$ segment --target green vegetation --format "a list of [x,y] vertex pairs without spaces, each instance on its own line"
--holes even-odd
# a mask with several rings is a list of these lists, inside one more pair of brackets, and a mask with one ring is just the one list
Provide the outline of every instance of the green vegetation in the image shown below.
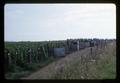
[[83,50],[76,52],[72,53],[65,57],[60,59],[54,57],[53,48],[57,47],[61,47],[66,46],[65,41],[56,41],[54,42],[5,42],[5,70],[6,72],[5,77],[8,79],[19,79],[23,77],[29,76],[31,74],[35,71],[41,71],[35,75],[35,74],[30,78],[47,79],[115,79],[116,75],[116,49],[115,42],[110,43],[106,46],[95,48],[97,47],[93,47],[93,57],[91,57],[90,52],[90,48],[87,48]]
[[[111,46],[108,45],[105,49],[98,50],[102,52],[100,53],[98,52],[96,59],[93,60],[87,57],[83,57],[77,56],[77,57],[72,59],[72,60],[68,62],[70,64],[66,64],[64,67],[63,72],[57,71],[57,73],[53,75],[52,79],[115,79],[116,77],[116,50],[115,43],[113,47],[113,45]],[[87,52],[85,52],[83,56],[87,54]]]
[[5,42],[5,48],[4,52],[5,56],[5,70],[6,72],[5,77],[8,79],[18,79],[20,77],[25,76],[32,72],[33,71],[37,70],[37,69],[42,67],[46,65],[55,60],[57,59],[54,56],[53,49],[56,47],[60,47],[64,46],[65,41],[51,41],[53,42],[47,41],[43,41],[45,42]]
[[28,64],[24,67],[22,68],[18,66],[15,66],[13,71],[13,69],[11,69],[12,71],[7,72],[5,76],[7,80],[8,79],[19,79],[21,77],[27,76],[33,72],[36,71],[41,68],[45,66],[54,61],[56,60],[54,59],[50,58],[52,59],[48,59],[45,61],[40,63],[36,63]]

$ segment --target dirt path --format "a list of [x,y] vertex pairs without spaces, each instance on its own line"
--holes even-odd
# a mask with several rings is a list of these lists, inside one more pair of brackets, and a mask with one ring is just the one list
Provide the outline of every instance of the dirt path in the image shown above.
[[81,50],[68,55],[65,57],[57,61],[53,62],[48,65],[33,73],[27,77],[20,78],[23,79],[54,79],[54,75],[58,73],[58,72],[62,72],[64,69],[65,68],[67,67],[65,66],[69,66],[71,62],[72,62],[78,59],[79,57],[80,59],[82,55],[82,57],[87,57],[85,56],[90,55],[90,48],[86,48],[86,49]]
[[[51,79],[53,75],[57,73],[57,71],[62,71],[62,69],[66,66],[64,65],[69,65],[69,64],[73,59],[74,61],[76,57],[77,58],[82,55],[83,56],[85,57],[87,54],[89,54],[89,48],[86,48],[86,49],[79,51],[73,53],[68,55],[65,57],[57,61],[53,62],[46,66],[42,68],[34,73],[33,73],[27,77],[23,77],[22,79]],[[85,53],[86,55],[84,55]]]

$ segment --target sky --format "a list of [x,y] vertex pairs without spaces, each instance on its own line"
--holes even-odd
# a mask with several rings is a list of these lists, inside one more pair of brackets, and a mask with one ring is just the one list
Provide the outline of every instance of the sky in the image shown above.
[[108,38],[106,39],[116,38],[116,6],[113,4],[6,4],[4,7],[4,41],[40,41],[59,40],[64,40],[72,38]]

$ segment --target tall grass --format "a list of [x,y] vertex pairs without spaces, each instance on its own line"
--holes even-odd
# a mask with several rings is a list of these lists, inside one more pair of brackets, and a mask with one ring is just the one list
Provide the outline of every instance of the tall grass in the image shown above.
[[92,49],[93,51],[91,56],[91,48],[87,48],[79,51],[78,52],[74,52],[71,54],[67,55],[67,56],[56,61],[43,68],[27,77],[23,78],[24,79],[115,79],[116,75],[116,46],[115,42],[111,43],[106,46],[100,47],[93,47]]
[[[88,48],[84,50],[71,54],[64,58],[58,61],[51,65],[48,65],[50,66],[45,68],[45,70],[47,71],[47,75],[45,72],[44,74],[44,68],[42,72],[43,72],[44,76],[45,77],[41,77],[43,76],[38,74],[38,77],[35,77],[35,79],[115,79],[116,75],[116,48],[115,43],[113,43],[106,46],[107,47],[99,48],[96,50],[96,48],[92,48],[94,49],[93,52],[94,57],[89,57],[91,56],[90,53],[90,48]],[[95,53],[96,55],[96,56],[94,55]]]
[[[88,51],[89,49],[86,50],[83,55],[74,55],[77,57],[73,57],[72,60],[68,61],[66,65],[64,61],[63,64],[65,64],[63,70],[62,67],[58,69],[51,79],[115,79],[116,75],[116,48],[115,43],[113,44],[111,44],[107,46],[104,48],[97,50],[96,56],[97,57],[93,59],[89,57],[86,56],[90,56],[89,55]],[[61,70],[62,68],[62,72]]]

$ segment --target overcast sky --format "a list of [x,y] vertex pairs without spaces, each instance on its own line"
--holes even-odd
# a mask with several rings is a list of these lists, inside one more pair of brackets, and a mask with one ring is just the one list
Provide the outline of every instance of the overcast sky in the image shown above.
[[4,40],[7,41],[36,41],[55,40],[63,40],[69,38],[116,38],[116,6],[113,4],[6,4],[4,8],[5,15],[4,16],[5,20],[4,36]]

